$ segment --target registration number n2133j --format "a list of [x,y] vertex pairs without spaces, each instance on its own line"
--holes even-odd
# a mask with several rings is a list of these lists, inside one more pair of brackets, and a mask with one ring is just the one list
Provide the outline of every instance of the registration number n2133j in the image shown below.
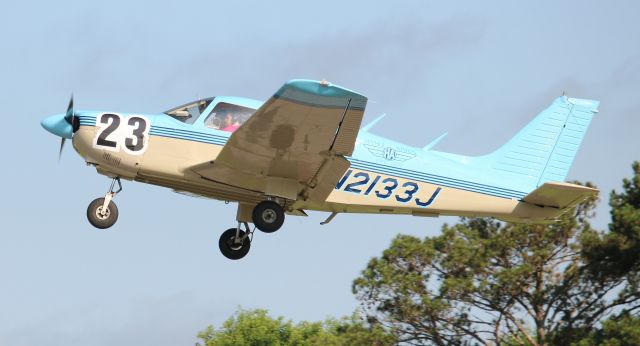
[[413,181],[407,181],[400,184],[396,178],[390,177],[383,178],[380,174],[370,174],[367,172],[359,172],[353,173],[353,169],[349,169],[336,185],[336,189],[351,193],[360,194],[367,196],[372,195],[380,199],[395,198],[396,201],[403,203],[414,203],[420,207],[427,207],[433,203],[441,191],[441,187],[437,187],[432,193],[425,196],[420,197],[420,188],[419,184]]

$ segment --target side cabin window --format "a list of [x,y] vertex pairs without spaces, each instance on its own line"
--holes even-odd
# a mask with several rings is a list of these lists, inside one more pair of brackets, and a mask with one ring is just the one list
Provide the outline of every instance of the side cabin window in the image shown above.
[[193,124],[200,116],[206,109],[213,100],[213,98],[208,98],[189,103],[172,109],[165,112],[164,113],[184,123]]
[[255,111],[255,109],[250,108],[223,102],[219,102],[214,108],[210,115],[205,120],[204,125],[210,128],[229,132],[233,132],[248,119]]

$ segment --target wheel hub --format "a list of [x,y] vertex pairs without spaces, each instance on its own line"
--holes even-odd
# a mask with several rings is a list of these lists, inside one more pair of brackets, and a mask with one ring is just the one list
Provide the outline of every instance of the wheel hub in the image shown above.
[[102,206],[99,206],[96,210],[96,216],[101,220],[105,220],[109,218],[110,212],[109,208],[106,208],[104,211]]
[[243,245],[243,242],[241,241],[236,241],[236,237],[234,236],[229,239],[229,246],[232,250],[237,251],[241,249]]
[[262,212],[262,218],[264,222],[269,223],[273,223],[275,222],[277,218],[277,214],[274,210],[270,209],[267,209]]

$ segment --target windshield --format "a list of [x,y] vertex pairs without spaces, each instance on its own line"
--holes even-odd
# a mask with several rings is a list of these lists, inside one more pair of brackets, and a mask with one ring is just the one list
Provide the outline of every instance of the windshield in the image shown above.
[[213,98],[206,98],[208,99],[203,99],[186,104],[169,110],[164,113],[182,122],[189,124],[193,124],[207,107],[213,100]]
[[233,132],[248,119],[256,111],[254,109],[220,101],[214,108],[210,115],[205,119],[204,123],[207,127],[229,132]]

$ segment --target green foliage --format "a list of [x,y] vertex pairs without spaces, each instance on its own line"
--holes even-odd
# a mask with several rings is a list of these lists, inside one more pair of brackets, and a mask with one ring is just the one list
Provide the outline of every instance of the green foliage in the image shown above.
[[511,224],[483,218],[465,219],[455,226],[444,225],[440,236],[422,239],[399,234],[381,257],[372,259],[353,284],[353,289],[369,319],[379,323],[395,333],[401,341],[414,344],[445,344],[520,345],[569,344],[588,337],[601,321],[621,311],[636,312],[640,307],[639,275],[640,257],[640,164],[633,163],[634,177],[623,182],[624,192],[611,194],[612,220],[609,232],[603,233],[594,230],[589,223],[597,200],[587,200],[570,212],[564,214],[558,222],[546,225]]
[[635,346],[640,345],[640,318],[625,313],[618,316],[614,317],[604,322],[601,328],[589,333],[579,341],[572,343],[572,346]]
[[593,235],[585,239],[585,253],[593,263],[592,274],[596,276],[602,273],[609,275],[623,276],[639,272],[640,266],[640,162],[634,162],[632,166],[634,173],[633,179],[623,179],[623,192],[618,194],[613,190],[610,196],[611,215],[612,221],[609,225],[609,233]]
[[270,317],[266,310],[241,310],[224,322],[220,330],[210,326],[197,335],[203,342],[203,346],[294,346],[318,346],[322,345],[335,346],[360,345],[395,345],[395,337],[378,326],[367,325],[355,315],[350,318],[344,318],[339,320],[331,319],[324,322],[302,322],[294,325],[291,321],[285,321],[282,317],[274,318]]
[[210,326],[198,335],[204,346],[233,345],[328,345],[332,346],[413,344],[420,345],[562,345],[585,346],[597,345],[616,346],[640,345],[640,195],[640,163],[634,162],[632,179],[624,179],[622,193],[612,192],[610,197],[611,219],[607,233],[592,228],[589,222],[597,201],[593,199],[585,201],[563,215],[559,221],[548,225],[511,224],[484,218],[463,218],[456,226],[443,225],[441,235],[424,239],[403,235],[398,235],[380,257],[373,258],[353,284],[353,292],[361,302],[366,322],[356,315],[338,320],[294,323],[283,319],[270,317],[265,310],[238,311],[218,329]]

